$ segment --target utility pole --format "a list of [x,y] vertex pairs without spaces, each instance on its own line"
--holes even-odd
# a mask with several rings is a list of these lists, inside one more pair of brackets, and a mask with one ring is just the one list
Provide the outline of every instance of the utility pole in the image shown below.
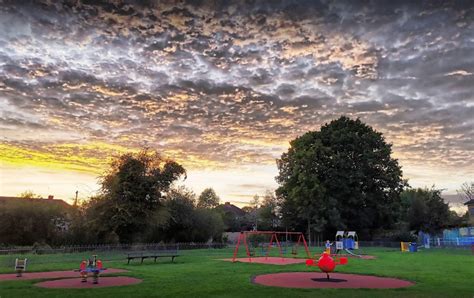
[[74,206],[77,206],[78,202],[78,190],[76,190],[75,195]]

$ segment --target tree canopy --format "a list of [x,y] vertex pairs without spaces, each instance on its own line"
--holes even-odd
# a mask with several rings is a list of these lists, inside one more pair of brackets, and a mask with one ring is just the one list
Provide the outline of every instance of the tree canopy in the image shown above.
[[472,182],[464,182],[461,186],[459,190],[457,190],[458,194],[467,202],[473,200],[474,200],[474,182],[470,181]]
[[310,131],[290,142],[290,148],[277,162],[279,173],[276,179],[280,186],[277,190],[277,194],[282,200],[282,212],[284,223],[300,229],[306,229],[318,231],[332,231],[338,229],[353,229],[361,233],[381,227],[388,227],[396,221],[400,202],[399,196],[406,183],[402,180],[402,172],[397,160],[391,157],[391,145],[385,142],[383,135],[359,120],[354,120],[344,116],[321,127],[320,131]]
[[214,208],[218,206],[220,201],[220,199],[212,188],[207,188],[203,190],[198,199],[198,203],[197,206],[201,208]]
[[405,190],[401,195],[402,205],[402,218],[408,225],[409,230],[416,232],[421,231],[429,233],[436,233],[450,226],[453,220],[459,220],[457,216],[453,216],[452,211],[449,210],[449,205],[445,202],[441,196],[441,190],[432,188],[433,189],[423,189],[422,188]]
[[163,159],[157,152],[144,150],[136,154],[127,153],[113,160],[109,172],[101,178],[101,194],[90,202],[88,212],[93,214],[97,229],[104,232],[103,237],[108,237],[108,233],[116,234],[121,242],[127,242],[132,241],[134,236],[143,232],[155,212],[162,203],[161,201],[173,182],[186,174],[185,169],[177,163],[171,160]]

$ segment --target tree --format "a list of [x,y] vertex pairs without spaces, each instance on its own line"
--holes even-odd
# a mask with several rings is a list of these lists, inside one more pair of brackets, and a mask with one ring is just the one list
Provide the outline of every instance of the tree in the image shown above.
[[195,206],[195,194],[181,186],[180,188],[174,188],[169,191],[166,199],[164,202],[164,206],[169,214],[167,222],[161,229],[161,234],[163,235],[160,240],[180,242],[185,242],[192,241],[192,230],[194,226],[193,214]]
[[279,225],[279,208],[277,199],[272,191],[267,190],[264,196],[258,213],[260,222],[260,230],[272,230],[276,229]]
[[48,203],[41,200],[29,200],[14,200],[0,203],[0,244],[19,245],[31,245],[35,243],[62,244],[64,236],[68,226],[69,222],[68,214],[69,210],[58,205]]
[[471,183],[465,182],[461,185],[461,187],[457,192],[466,202],[472,200],[474,200],[474,182],[469,182]]
[[41,198],[41,195],[37,194],[36,194],[32,191],[30,189],[19,194],[18,197],[26,199],[34,199]]
[[222,235],[224,228],[223,220],[218,211],[207,208],[197,208],[195,205],[195,194],[183,187],[170,189],[164,202],[164,208],[159,211],[162,214],[156,217],[160,221],[155,223],[147,238],[148,241],[159,242],[157,241],[176,242],[205,242],[210,240],[219,241],[222,239]]
[[253,227],[254,230],[258,230],[259,215],[260,209],[259,211],[260,201],[260,197],[256,194],[249,203],[250,205],[250,209],[247,215],[249,221]]
[[280,186],[275,193],[282,198],[281,210],[285,226],[295,229],[332,233],[337,229],[347,229],[356,230],[364,236],[370,236],[375,229],[391,226],[397,220],[400,201],[399,196],[406,183],[402,179],[402,171],[396,159],[391,158],[391,145],[386,143],[381,134],[359,120],[353,120],[343,116],[321,127],[321,131],[311,131],[290,142],[290,148],[277,162],[279,173],[276,179]]
[[198,203],[197,206],[201,208],[214,208],[218,206],[220,201],[220,199],[212,188],[207,188],[203,190],[198,199]]
[[449,205],[445,203],[441,195],[442,191],[434,188],[430,189],[423,188],[405,190],[401,195],[402,207],[402,220],[406,221],[410,230],[417,233],[421,231],[429,233],[436,233],[442,230],[442,229],[450,226],[458,220],[457,218],[453,218],[453,214],[449,209]]
[[260,205],[260,199],[259,195],[255,194],[249,203],[250,207],[253,209],[258,209]]
[[101,191],[99,195],[91,200],[88,207],[88,215],[95,230],[99,233],[98,237],[103,241],[109,237],[118,237],[119,242],[129,242],[146,231],[150,221],[154,216],[162,203],[164,196],[174,181],[185,175],[185,169],[174,161],[164,159],[156,152],[145,149],[136,154],[127,153],[113,160],[109,171],[101,179]]

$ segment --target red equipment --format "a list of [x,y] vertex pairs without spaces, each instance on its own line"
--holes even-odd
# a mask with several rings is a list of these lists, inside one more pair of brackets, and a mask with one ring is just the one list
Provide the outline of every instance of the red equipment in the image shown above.
[[270,250],[273,246],[274,241],[279,250],[279,256],[283,258],[283,254],[280,242],[278,239],[278,235],[297,235],[298,237],[297,246],[303,243],[308,258],[312,257],[310,253],[305,239],[303,233],[299,232],[288,232],[266,231],[244,231],[240,233],[235,250],[233,256],[232,261],[235,262],[236,258],[241,242],[243,242],[246,250],[246,254],[251,262],[251,256],[250,251],[248,246],[247,235],[255,235],[262,234],[271,235],[271,238],[268,244],[268,247],[265,254],[265,257],[268,257]]
[[309,266],[318,266],[321,271],[327,274],[327,279],[329,279],[329,273],[334,271],[336,265],[343,265],[347,264],[348,259],[346,257],[342,257],[336,260],[331,257],[330,255],[325,252],[324,252],[318,260],[316,264],[315,264],[313,259],[310,259],[306,260],[306,265]]

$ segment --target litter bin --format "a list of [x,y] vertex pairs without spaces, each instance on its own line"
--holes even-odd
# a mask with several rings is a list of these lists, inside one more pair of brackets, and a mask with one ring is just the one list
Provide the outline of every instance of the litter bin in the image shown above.
[[416,242],[412,242],[411,244],[410,242],[409,248],[409,252],[417,252],[417,244]]

